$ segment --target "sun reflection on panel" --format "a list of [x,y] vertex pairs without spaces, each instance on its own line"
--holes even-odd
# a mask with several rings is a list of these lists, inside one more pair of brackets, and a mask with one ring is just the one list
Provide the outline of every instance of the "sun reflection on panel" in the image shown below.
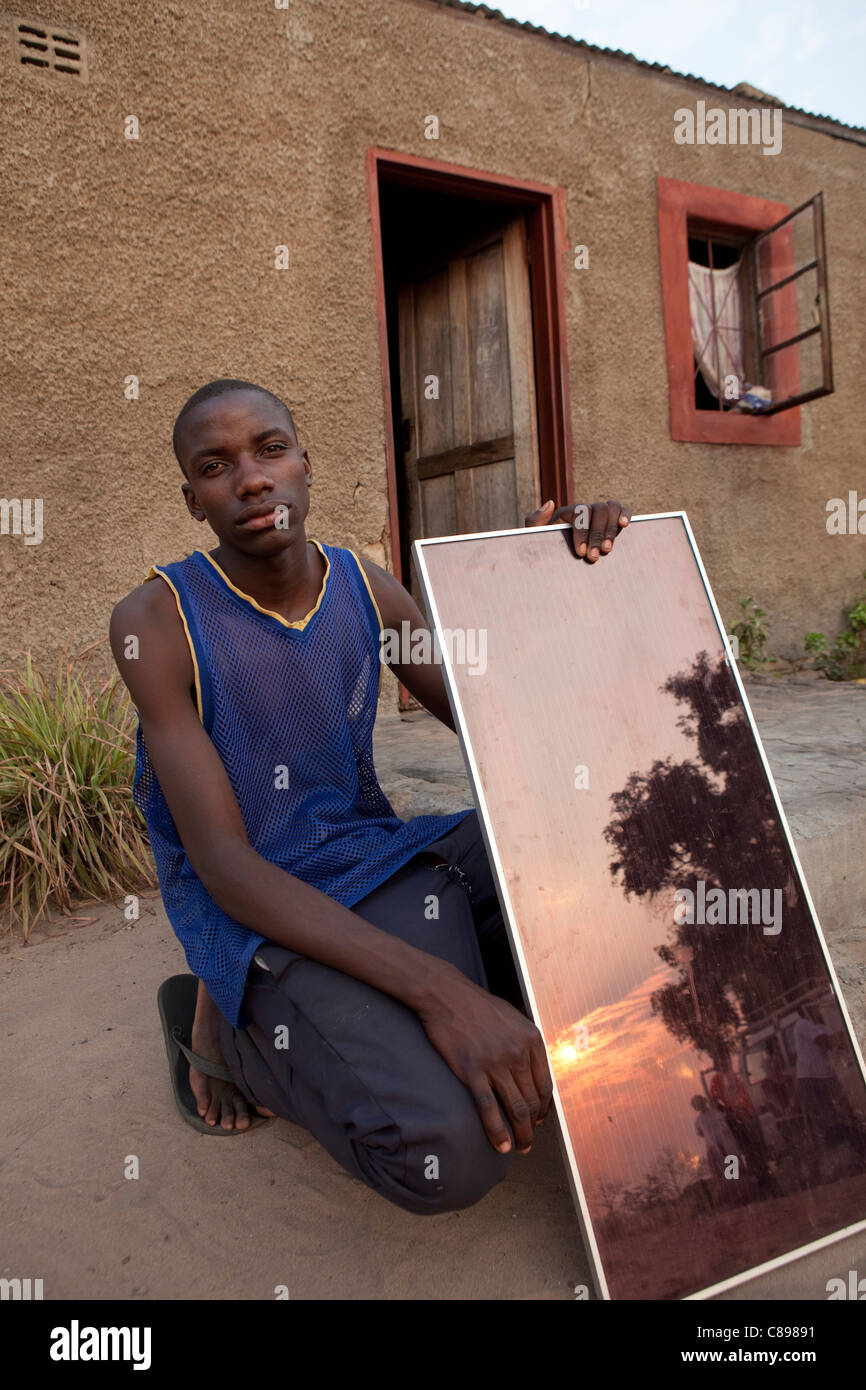
[[594,1041],[590,1041],[591,1035],[587,1022],[579,1021],[568,1025],[562,1029],[547,1049],[552,1068],[557,1078],[577,1069],[582,1062],[585,1066],[591,1060],[591,1054],[598,1050],[601,1042],[600,1035],[596,1032]]

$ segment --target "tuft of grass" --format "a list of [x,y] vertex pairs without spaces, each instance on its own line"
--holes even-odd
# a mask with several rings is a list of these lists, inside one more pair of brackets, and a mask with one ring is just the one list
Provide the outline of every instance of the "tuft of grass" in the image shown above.
[[21,669],[0,671],[0,903],[5,898],[9,919],[8,930],[19,924],[26,939],[49,905],[69,914],[76,898],[110,899],[136,886],[156,885],[143,818],[131,798],[134,769],[134,710],[119,675],[97,684],[86,668],[101,640],[71,657],[64,647],[50,681],[37,668],[27,650]]

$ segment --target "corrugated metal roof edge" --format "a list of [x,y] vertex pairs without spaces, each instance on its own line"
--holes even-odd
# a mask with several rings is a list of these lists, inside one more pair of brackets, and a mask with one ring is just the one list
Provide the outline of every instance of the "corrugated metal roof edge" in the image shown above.
[[[742,96],[736,89],[713,83],[696,75],[677,72],[666,65],[639,59],[634,55],[623,51],[600,47],[579,39],[548,30],[543,26],[505,16],[502,12],[487,5],[470,3],[466,0],[428,0],[442,8],[450,8],[467,14],[482,13],[484,17],[512,27],[538,34],[557,42],[575,46],[588,52],[623,61],[676,78],[695,83],[712,90]],[[786,111],[807,117],[809,121],[824,122],[839,129],[822,131],[837,138],[849,139],[858,144],[866,144],[866,128],[849,125],[830,116],[819,115],[788,105],[777,98],[762,94]],[[852,132],[852,135],[841,135],[842,131]]]

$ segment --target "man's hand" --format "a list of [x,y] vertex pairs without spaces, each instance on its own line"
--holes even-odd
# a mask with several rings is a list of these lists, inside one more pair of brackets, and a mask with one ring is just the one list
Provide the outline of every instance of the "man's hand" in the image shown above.
[[573,526],[575,550],[578,557],[584,558],[590,563],[595,563],[601,556],[609,553],[619,532],[629,525],[631,509],[614,500],[589,504],[581,503],[555,509],[555,502],[551,500],[525,519],[525,526],[539,526],[571,522]]
[[434,999],[417,1010],[428,1037],[454,1073],[470,1091],[491,1144],[500,1152],[506,1152],[512,1147],[497,1099],[501,1102],[513,1130],[518,1151],[525,1153],[531,1147],[533,1128],[545,1117],[552,1099],[552,1085],[543,1038],[533,1023],[506,1001],[482,989],[456,971],[446,979],[437,981]]

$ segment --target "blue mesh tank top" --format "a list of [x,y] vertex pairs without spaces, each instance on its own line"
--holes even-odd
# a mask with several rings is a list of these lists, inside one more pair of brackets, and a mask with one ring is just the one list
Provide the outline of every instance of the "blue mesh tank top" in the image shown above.
[[[381,614],[355,552],[313,541],[326,561],[320,598],[306,618],[291,622],[264,608],[233,585],[214,559],[200,548],[178,563],[150,567],[146,580],[161,576],[172,588],[191,650],[199,718],[220,754],[240,807],[251,846],[262,856],[350,908],[421,850],[448,832],[472,810],[400,821],[379,785],[373,764],[372,736],[383,669],[380,659]],[[212,899],[190,866],[148,755],[138,720],[133,798],[145,817],[166,913],[183,947],[190,970],[203,981],[222,1014],[236,1027],[246,1026],[240,1010],[250,960],[264,937],[228,916]]]

